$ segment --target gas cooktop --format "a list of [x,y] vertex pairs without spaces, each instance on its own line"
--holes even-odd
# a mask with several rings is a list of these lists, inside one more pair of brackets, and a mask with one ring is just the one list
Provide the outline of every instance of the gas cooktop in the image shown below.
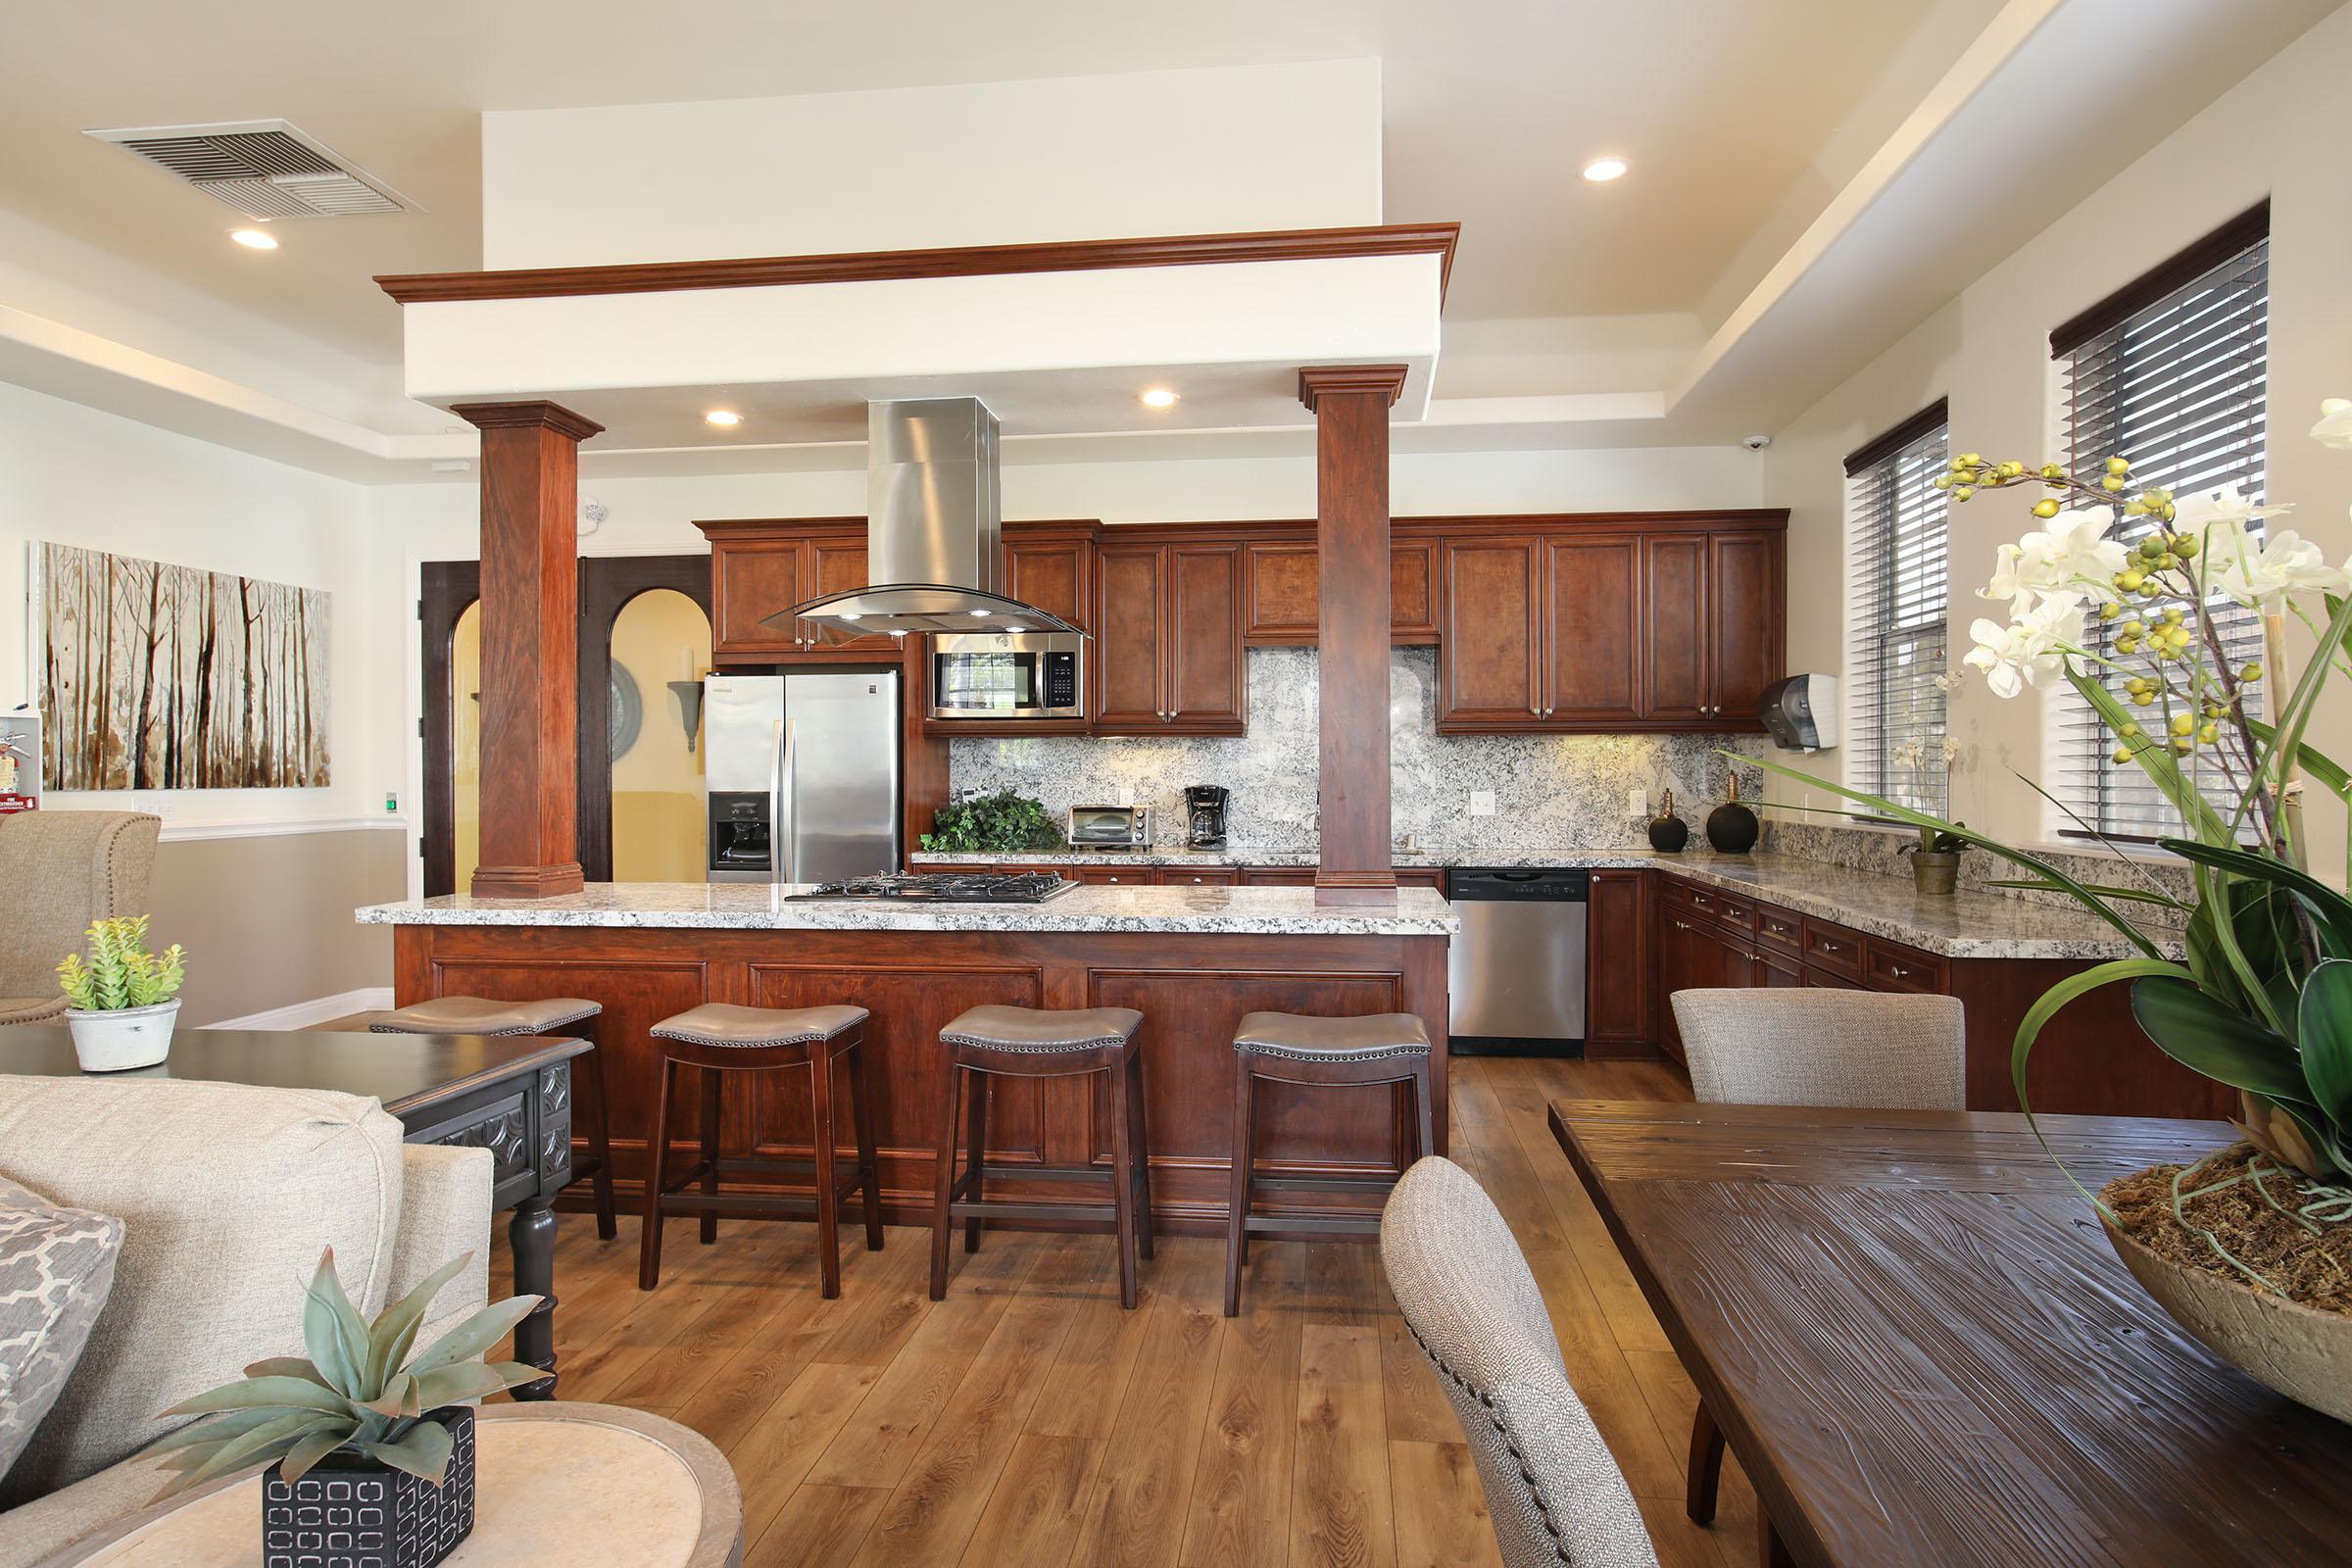
[[1039,904],[1073,890],[1079,884],[1050,872],[1015,873],[941,873],[879,875],[818,885],[813,891],[789,896],[787,901]]

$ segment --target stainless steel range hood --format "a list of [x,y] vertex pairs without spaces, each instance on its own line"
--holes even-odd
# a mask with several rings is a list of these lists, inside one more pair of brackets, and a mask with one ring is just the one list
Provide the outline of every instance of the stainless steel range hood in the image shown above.
[[764,624],[782,627],[796,621],[812,625],[836,642],[877,633],[1080,631],[1061,618],[1005,597],[1000,592],[999,425],[993,414],[975,398],[942,398],[869,403],[868,587],[807,601],[765,618]]

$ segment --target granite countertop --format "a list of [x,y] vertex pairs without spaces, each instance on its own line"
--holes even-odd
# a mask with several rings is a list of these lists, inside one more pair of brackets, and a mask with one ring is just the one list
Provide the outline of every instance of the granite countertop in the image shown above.
[[[1172,844],[1128,850],[1063,850],[994,853],[942,852],[917,851],[907,857],[910,864],[921,866],[1034,864],[1070,865],[1191,865],[1313,866],[1320,860],[1317,849],[1239,846],[1216,850],[1193,850]],[[1400,856],[1397,863],[1409,863]]]
[[1449,936],[1459,931],[1459,919],[1441,896],[1431,889],[1399,889],[1394,906],[1316,906],[1312,888],[1083,886],[1042,905],[963,904],[791,903],[785,896],[809,890],[809,885],[665,883],[625,884],[596,883],[573,895],[541,900],[480,901],[462,895],[364,906],[355,913],[362,924],[715,929],[1194,933],[1267,935]]

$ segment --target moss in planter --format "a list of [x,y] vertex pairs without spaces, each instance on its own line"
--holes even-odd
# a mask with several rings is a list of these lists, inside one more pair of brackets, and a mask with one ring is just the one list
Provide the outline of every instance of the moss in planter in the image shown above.
[[[2309,1187],[2242,1142],[2200,1162],[2180,1184],[2187,1226],[2174,1211],[2174,1182],[2182,1165],[2159,1165],[2111,1181],[2099,1194],[2126,1232],[2167,1261],[2201,1268],[2244,1285],[2246,1277],[2214,1250],[2217,1244],[2287,1298],[2305,1305],[2352,1314],[2352,1219],[2307,1226],[2292,1213],[2311,1201]],[[2251,1163],[2259,1158],[2261,1174],[2255,1174]]]

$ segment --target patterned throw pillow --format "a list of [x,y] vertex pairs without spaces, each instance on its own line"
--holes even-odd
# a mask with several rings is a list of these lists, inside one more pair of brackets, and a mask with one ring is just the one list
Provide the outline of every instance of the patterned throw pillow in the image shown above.
[[32,1192],[0,1177],[0,1476],[5,1476],[66,1386],[109,1293],[124,1234],[121,1220],[89,1211],[57,1207]]

